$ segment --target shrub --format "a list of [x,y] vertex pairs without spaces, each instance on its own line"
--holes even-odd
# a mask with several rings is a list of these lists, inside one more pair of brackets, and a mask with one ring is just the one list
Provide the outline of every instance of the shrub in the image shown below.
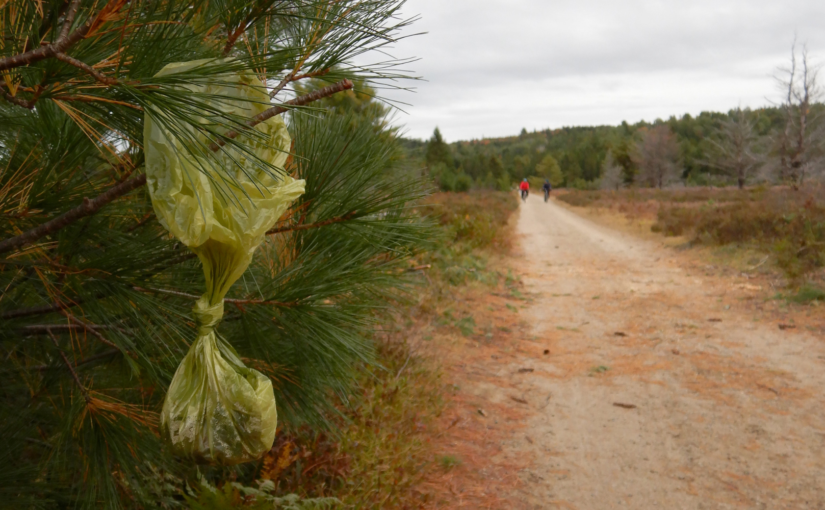
[[473,184],[472,178],[468,175],[464,173],[459,173],[455,179],[454,184],[453,191],[458,192],[466,192],[470,190]]

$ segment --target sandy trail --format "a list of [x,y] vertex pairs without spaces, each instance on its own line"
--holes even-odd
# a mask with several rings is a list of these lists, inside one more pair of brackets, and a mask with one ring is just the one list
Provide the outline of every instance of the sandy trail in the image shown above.
[[478,396],[505,403],[516,392],[532,411],[524,429],[503,445],[508,456],[532,453],[533,466],[520,474],[525,483],[517,496],[528,508],[606,509],[825,508],[825,343],[801,329],[783,330],[740,301],[750,291],[727,282],[711,281],[681,266],[684,256],[654,243],[602,227],[553,203],[531,197],[522,207],[518,224],[524,255],[520,262],[526,287],[536,296],[534,304],[523,316],[533,324],[533,339],[524,339],[520,351],[539,353],[492,366],[501,379],[501,387],[479,387]]

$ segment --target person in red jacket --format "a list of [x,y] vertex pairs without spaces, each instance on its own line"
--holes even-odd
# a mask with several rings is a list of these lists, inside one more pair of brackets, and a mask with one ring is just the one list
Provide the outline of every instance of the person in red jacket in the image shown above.
[[521,198],[526,201],[526,199],[529,193],[529,184],[526,178],[520,183],[519,189],[520,187],[521,193]]

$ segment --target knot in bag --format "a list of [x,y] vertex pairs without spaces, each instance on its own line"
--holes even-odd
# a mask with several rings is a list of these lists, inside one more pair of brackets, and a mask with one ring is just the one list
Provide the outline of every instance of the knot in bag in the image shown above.
[[[277,410],[271,382],[266,376],[246,366],[229,343],[218,335],[216,329],[223,315],[224,298],[231,286],[247,269],[258,246],[263,242],[266,232],[304,191],[305,182],[283,175],[291,140],[283,120],[277,116],[255,125],[255,137],[246,132],[237,138],[241,148],[227,145],[216,152],[209,150],[209,140],[191,125],[193,120],[219,132],[226,123],[216,117],[249,119],[270,108],[269,97],[263,84],[249,71],[214,74],[194,84],[185,82],[175,86],[192,93],[205,103],[203,116],[181,124],[157,109],[147,110],[144,129],[147,183],[156,217],[166,229],[197,255],[203,267],[206,291],[196,303],[193,310],[199,334],[173,376],[161,413],[161,434],[177,455],[202,463],[228,465],[255,460],[271,448],[277,425]],[[219,61],[203,60],[166,65],[156,76],[165,76],[188,71]],[[199,141],[198,151],[192,148],[192,140]]]

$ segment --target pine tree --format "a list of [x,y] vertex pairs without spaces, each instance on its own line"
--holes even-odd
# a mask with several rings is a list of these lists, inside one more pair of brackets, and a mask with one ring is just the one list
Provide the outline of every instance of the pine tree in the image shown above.
[[451,169],[454,168],[454,162],[449,145],[445,142],[441,133],[438,127],[436,127],[431,138],[428,142],[426,152],[426,160],[428,167],[432,167],[441,163]]
[[[227,472],[174,457],[158,435],[158,413],[170,380],[196,333],[191,309],[204,288],[204,275],[197,257],[168,233],[157,220],[145,185],[144,118],[149,113],[184,142],[184,153],[215,163],[215,168],[190,168],[206,174],[221,200],[230,200],[236,172],[250,167],[282,180],[284,173],[306,180],[306,191],[270,229],[249,268],[229,292],[219,332],[247,365],[267,375],[273,383],[281,426],[323,425],[335,394],[345,398],[352,372],[373,359],[370,333],[382,315],[409,288],[404,269],[410,256],[431,233],[410,205],[422,195],[422,185],[404,173],[400,144],[383,126],[353,120],[357,113],[319,108],[317,101],[352,88],[352,79],[370,82],[403,78],[382,53],[374,69],[352,65],[352,59],[386,46],[409,21],[399,17],[400,0],[258,0],[254,1],[92,0],[10,1],[0,4],[0,94],[0,345],[2,380],[0,384],[0,506],[15,508],[168,508],[179,503],[167,486]],[[207,85],[241,72],[261,79],[273,99],[263,114],[249,119],[230,114],[213,104],[234,99],[210,93]],[[287,117],[292,144],[284,169],[259,160],[249,146],[264,143],[254,126],[278,114]],[[156,77],[166,64],[204,60],[188,72]],[[304,94],[294,92],[299,81],[315,78],[328,85]]]

